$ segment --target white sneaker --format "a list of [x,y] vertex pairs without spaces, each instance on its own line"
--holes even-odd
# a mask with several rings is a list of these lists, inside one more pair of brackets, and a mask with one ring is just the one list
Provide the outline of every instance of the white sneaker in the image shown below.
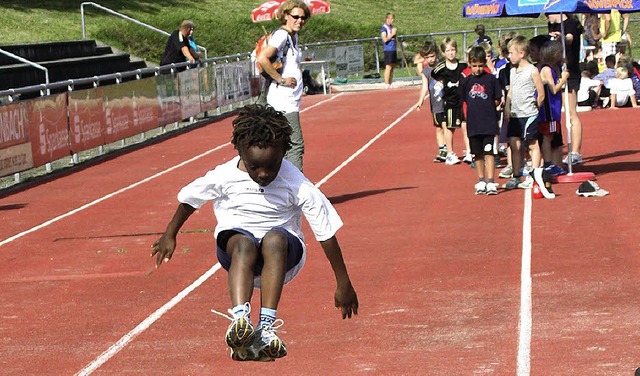
[[495,183],[490,182],[486,184],[486,194],[489,195],[497,195],[498,193],[497,188],[497,184]]
[[533,179],[531,176],[527,176],[526,179],[525,179],[517,185],[518,188],[525,189],[531,189],[533,186]]
[[271,325],[264,325],[258,329],[252,345],[252,351],[255,351],[258,355],[260,361],[270,361],[287,356],[287,351],[284,342],[277,336],[276,332],[285,322],[281,319],[276,319]]
[[479,181],[479,182],[475,184],[474,189],[475,187],[475,194],[478,195],[482,194],[486,194],[487,190],[487,183],[483,181]]
[[457,157],[455,153],[451,152],[447,155],[445,163],[447,165],[455,165],[460,163],[461,162],[459,158]]
[[513,173],[513,167],[509,165],[507,166],[501,170],[498,176],[501,178],[509,179],[512,177]]
[[582,155],[579,153],[570,152],[566,157],[562,160],[563,164],[569,164],[569,157],[571,157],[571,164],[574,165],[583,163]]
[[467,155],[466,153],[463,159],[463,163],[464,162],[468,164],[471,164],[473,161],[473,155],[467,152]]
[[250,303],[245,303],[246,310],[242,313],[236,316],[231,309],[227,310],[230,316],[212,309],[212,312],[231,320],[231,324],[229,326],[225,335],[225,340],[227,344],[231,349],[231,359],[239,361],[254,360],[256,355],[252,353],[249,348],[255,340],[255,332],[252,324],[250,320]]

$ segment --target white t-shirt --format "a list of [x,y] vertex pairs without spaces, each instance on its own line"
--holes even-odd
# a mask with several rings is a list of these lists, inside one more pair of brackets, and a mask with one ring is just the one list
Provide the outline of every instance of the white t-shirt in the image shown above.
[[275,47],[278,51],[282,51],[288,40],[289,47],[283,63],[283,70],[282,77],[294,77],[297,83],[295,88],[281,86],[275,81],[271,82],[267,96],[267,102],[275,109],[287,113],[300,111],[300,104],[303,92],[303,85],[301,63],[302,54],[298,44],[298,35],[296,34],[293,40],[285,29],[279,29],[274,32],[269,40],[268,45]]
[[208,201],[214,201],[214,212],[218,223],[215,229],[215,237],[223,230],[239,228],[249,231],[259,240],[274,227],[282,227],[299,238],[304,248],[305,244],[301,226],[301,213],[305,216],[317,240],[322,241],[327,240],[334,236],[343,223],[335,209],[321,191],[316,187],[289,161],[283,160],[280,170],[276,179],[267,186],[263,187],[251,179],[248,173],[240,170],[237,166],[241,157],[237,156],[231,160],[207,172],[205,176],[198,178],[181,189],[178,195],[178,201],[199,209]]
[[633,87],[633,83],[630,78],[622,79],[614,78],[609,81],[611,94],[616,94],[616,106],[624,106],[628,101],[630,96],[635,95],[635,91]]
[[577,93],[577,101],[582,102],[589,99],[589,90],[597,88],[603,81],[593,79],[586,77],[581,77],[580,82],[579,89]]

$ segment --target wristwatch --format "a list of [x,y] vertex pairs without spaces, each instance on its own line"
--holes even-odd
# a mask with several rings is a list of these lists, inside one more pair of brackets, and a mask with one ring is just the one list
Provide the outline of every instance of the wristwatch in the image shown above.
[[280,80],[279,84],[283,86],[286,84],[286,81],[284,77]]

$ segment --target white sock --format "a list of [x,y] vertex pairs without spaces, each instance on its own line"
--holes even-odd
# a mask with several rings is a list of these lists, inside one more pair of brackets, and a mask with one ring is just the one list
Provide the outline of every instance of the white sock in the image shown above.
[[262,307],[260,311],[260,317],[258,325],[259,328],[265,326],[271,325],[276,320],[276,316],[277,310],[272,309],[268,308]]
[[233,315],[236,317],[243,316],[246,314],[248,314],[250,309],[248,303],[244,303],[240,305],[238,305],[232,308]]

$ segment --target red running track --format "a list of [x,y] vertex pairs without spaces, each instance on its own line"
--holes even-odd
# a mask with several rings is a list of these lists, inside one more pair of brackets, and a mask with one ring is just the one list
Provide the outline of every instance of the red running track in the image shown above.
[[[585,164],[575,171],[594,171],[601,186],[612,193],[604,198],[582,198],[575,195],[576,184],[555,184],[556,200],[532,200],[524,189],[489,197],[473,195],[474,173],[467,165],[447,166],[432,163],[435,149],[429,111],[408,112],[418,96],[418,88],[305,97],[302,120],[306,143],[305,172],[335,204],[346,225],[338,234],[361,305],[359,317],[343,321],[332,303],[335,283],[329,266],[307,227],[309,258],[304,270],[285,290],[279,310],[290,355],[273,363],[232,362],[223,339],[228,322],[209,310],[225,311],[229,306],[225,271],[217,270],[211,230],[216,226],[209,203],[186,223],[173,260],[154,272],[149,248],[174,212],[178,188],[235,154],[229,143],[231,117],[118,156],[0,198],[0,299],[0,368],[5,375],[43,374],[194,375],[217,374],[347,375],[360,374],[393,375],[631,375],[640,364],[640,296],[637,283],[640,215],[635,183],[640,166],[636,109],[600,110],[583,115]],[[456,138],[461,153],[461,135]]]

